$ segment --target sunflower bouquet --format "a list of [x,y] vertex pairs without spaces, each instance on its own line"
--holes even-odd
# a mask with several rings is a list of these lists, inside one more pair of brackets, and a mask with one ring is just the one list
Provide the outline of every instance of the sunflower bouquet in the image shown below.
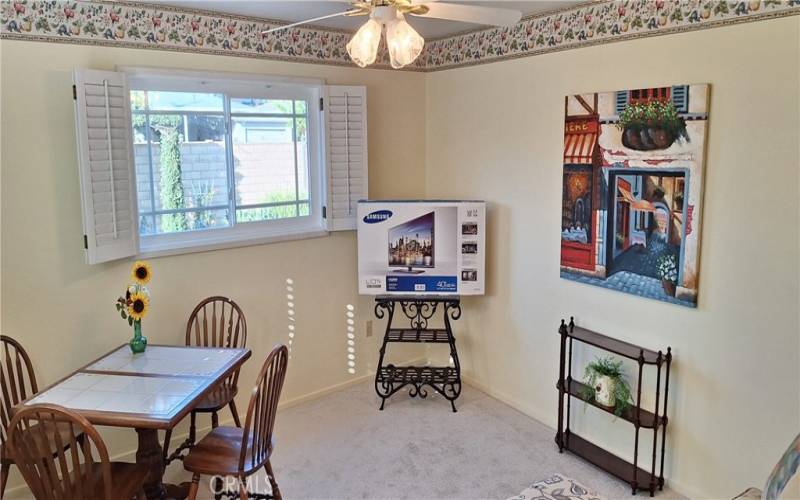
[[150,293],[146,285],[151,280],[152,270],[149,264],[143,261],[136,261],[131,270],[131,277],[134,282],[127,287],[124,296],[118,297],[115,305],[122,319],[127,321],[129,326],[134,327],[134,336],[130,342],[131,350],[135,353],[144,352],[148,340],[141,333],[141,320],[149,313],[150,299]]

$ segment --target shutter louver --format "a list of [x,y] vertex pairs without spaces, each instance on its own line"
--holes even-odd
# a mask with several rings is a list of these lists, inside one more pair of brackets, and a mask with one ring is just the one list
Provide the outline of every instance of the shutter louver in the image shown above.
[[628,99],[628,91],[617,91],[615,98],[615,108],[617,115],[620,115],[627,105],[629,100]]
[[94,264],[136,255],[138,249],[138,227],[136,221],[136,198],[133,167],[132,138],[129,93],[125,75],[114,72],[76,69],[74,73],[75,95],[75,117],[86,253],[87,263]]
[[368,197],[368,170],[366,88],[362,86],[328,86],[325,107],[327,138],[327,172],[328,188],[327,209],[328,229],[332,231],[356,229],[356,214],[358,201]]
[[681,86],[673,86],[671,90],[671,96],[672,102],[676,109],[680,113],[688,113],[688,85],[683,85]]

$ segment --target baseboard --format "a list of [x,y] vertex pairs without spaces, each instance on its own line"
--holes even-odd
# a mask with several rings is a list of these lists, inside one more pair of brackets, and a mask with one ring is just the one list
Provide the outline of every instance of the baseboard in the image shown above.
[[[288,408],[320,398],[358,384],[371,379],[375,376],[375,372],[373,371],[352,378],[343,382],[329,386],[313,392],[279,403],[278,410],[279,412]],[[24,484],[20,484],[15,486],[7,488],[6,492],[3,496],[4,499],[12,500],[24,498],[21,495],[29,488]],[[135,461],[135,448],[115,455],[110,457],[111,461]],[[171,437],[171,443],[175,444],[183,442],[188,436],[188,431],[181,434],[176,434]],[[402,364],[415,365],[423,364],[427,362],[427,357],[419,357],[404,362]],[[198,435],[202,435],[212,430],[209,425],[204,427],[198,427]],[[220,421],[220,425],[233,425],[232,417]]]

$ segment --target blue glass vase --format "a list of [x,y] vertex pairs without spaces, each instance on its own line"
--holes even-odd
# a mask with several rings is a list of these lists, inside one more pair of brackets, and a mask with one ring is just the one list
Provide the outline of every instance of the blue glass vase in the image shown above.
[[139,320],[133,322],[134,335],[129,344],[131,351],[135,354],[143,353],[147,346],[147,338],[141,334],[141,321]]

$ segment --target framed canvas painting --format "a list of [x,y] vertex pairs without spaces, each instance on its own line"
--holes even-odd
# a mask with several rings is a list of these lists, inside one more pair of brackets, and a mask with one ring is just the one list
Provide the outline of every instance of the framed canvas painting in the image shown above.
[[560,270],[562,278],[690,307],[697,305],[704,165],[709,95],[709,84],[694,84],[569,95],[565,99],[565,112]]

